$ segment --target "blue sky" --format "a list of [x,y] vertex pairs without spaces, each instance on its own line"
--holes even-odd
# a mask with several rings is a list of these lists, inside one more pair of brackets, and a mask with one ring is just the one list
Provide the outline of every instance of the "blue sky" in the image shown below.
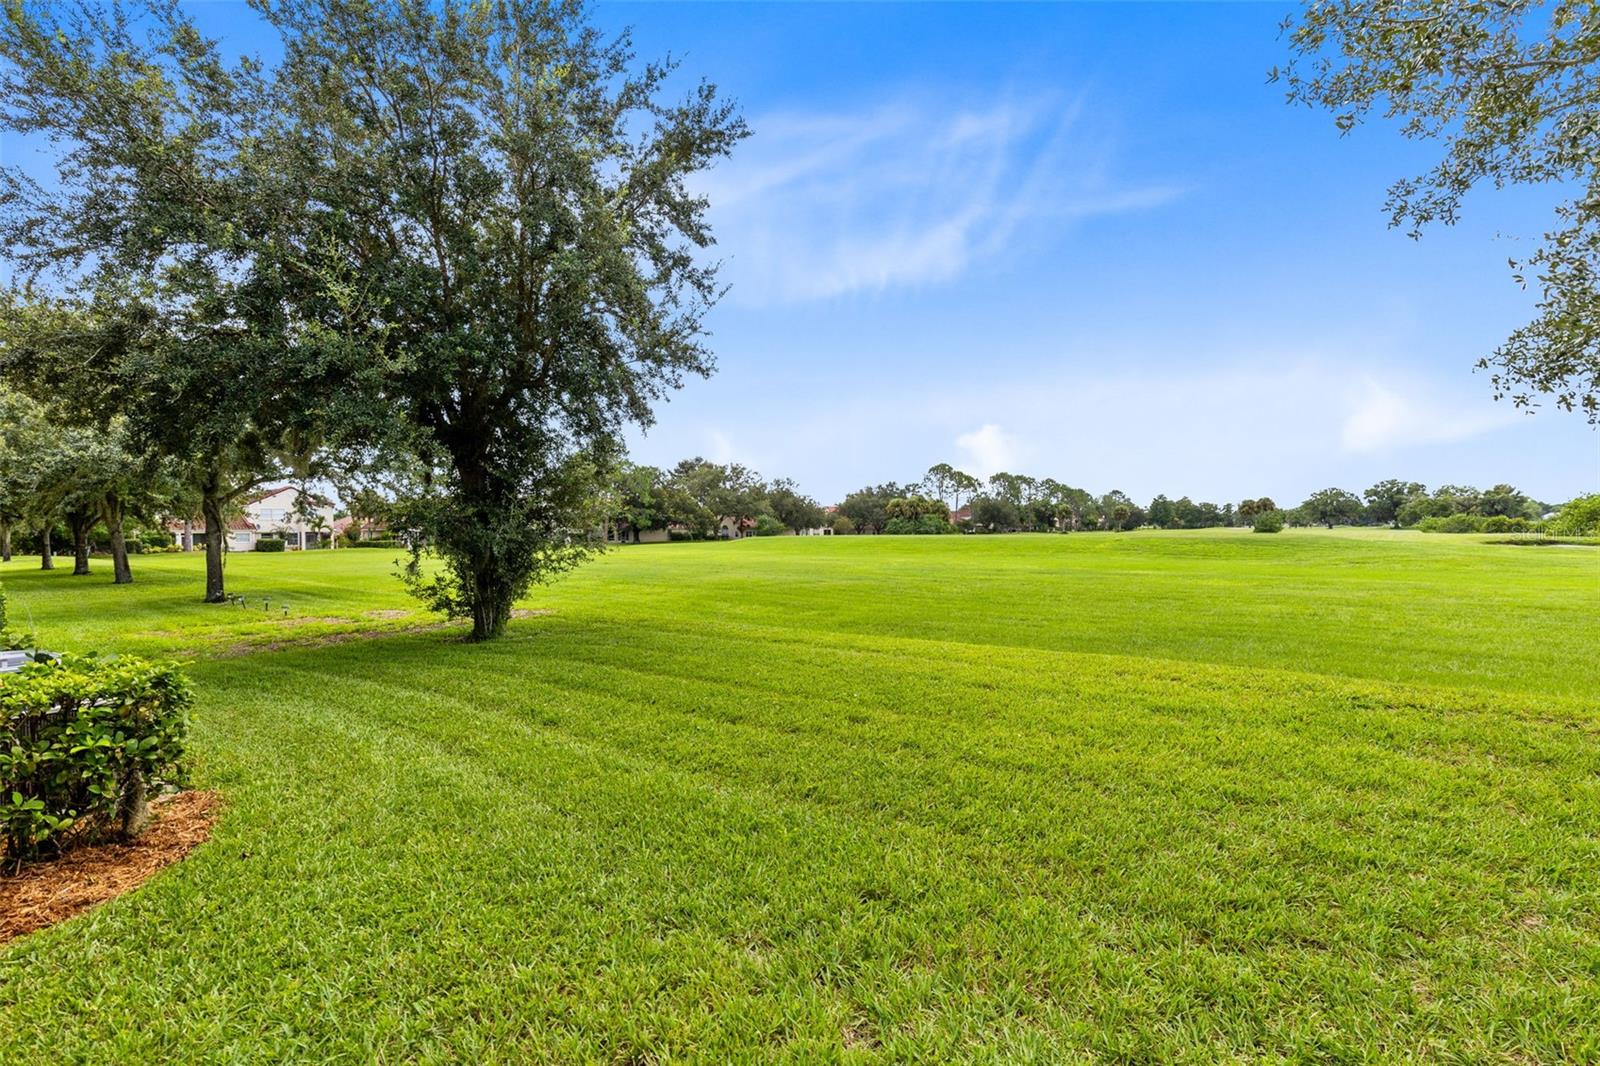
[[[704,178],[731,292],[710,319],[719,372],[687,386],[631,444],[636,459],[666,465],[690,454],[744,462],[831,502],[864,483],[911,480],[943,460],[982,475],[1003,468],[1145,499],[1157,493],[1226,501],[1265,494],[1290,502],[1331,483],[1358,490],[1383,477],[1486,485],[1507,480],[1551,502],[1600,487],[1600,439],[1579,417],[1545,409],[1533,417],[1492,401],[1487,376],[1470,368],[1528,316],[1531,298],[1514,285],[1505,264],[1547,225],[1551,193],[1538,190],[1475,195],[1463,223],[1414,241],[1388,228],[1381,207],[1388,182],[1426,167],[1435,150],[1378,123],[1341,139],[1327,114],[1289,107],[1264,74],[1285,57],[1276,26],[1291,4],[956,4],[600,3],[594,17],[605,27],[633,26],[641,56],[679,55],[685,83],[704,75],[740,101],[754,133],[731,160]],[[197,5],[208,29],[247,47],[260,36],[242,3]]]
[[664,463],[693,452],[791,476],[826,501],[867,482],[913,479],[931,463],[948,460],[980,474],[1008,468],[1088,487],[1226,500],[1265,493],[1290,501],[1331,483],[1360,489],[1383,477],[1485,484],[1507,480],[1551,500],[1600,486],[1600,439],[1577,417],[1549,410],[1530,417],[1496,402],[1472,363],[1525,319],[1531,300],[1512,283],[1505,262],[1548,222],[1549,193],[1522,191],[1473,197],[1465,222],[1415,242],[1386,227],[1382,204],[1388,182],[1426,166],[1433,152],[1378,124],[1341,139],[1327,114],[1289,107],[1264,74],[1285,57],[1276,30],[1287,4],[614,4],[596,9],[606,25],[633,25],[643,54],[671,51],[740,100],[755,135],[707,181],[731,290],[712,322],[719,374],[685,388],[633,450],[641,460]]

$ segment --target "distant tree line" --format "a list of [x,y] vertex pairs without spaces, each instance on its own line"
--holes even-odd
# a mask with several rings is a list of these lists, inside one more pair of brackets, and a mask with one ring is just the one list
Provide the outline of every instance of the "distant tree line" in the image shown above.
[[1334,487],[1315,491],[1297,506],[1284,508],[1267,496],[1220,504],[1161,494],[1142,506],[1120,490],[1099,494],[1055,480],[1005,472],[980,479],[941,462],[917,482],[869,485],[847,495],[836,509],[854,532],[873,534],[903,532],[1038,532],[1121,531],[1139,528],[1178,529],[1251,526],[1268,531],[1270,526],[1354,525],[1433,528],[1506,524],[1508,529],[1535,524],[1553,508],[1505,483],[1486,489],[1447,484],[1429,492],[1422,483],[1392,479],[1379,482],[1360,494]]

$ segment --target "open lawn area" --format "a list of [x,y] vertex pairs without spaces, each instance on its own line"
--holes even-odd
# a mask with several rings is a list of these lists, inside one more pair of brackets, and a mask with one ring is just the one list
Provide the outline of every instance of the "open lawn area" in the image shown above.
[[113,587],[105,560],[86,578],[21,557],[0,569],[16,623],[58,649],[179,655],[193,660],[195,784],[220,790],[227,804],[212,841],[135,893],[0,950],[0,1062],[503,1062],[1404,1060],[1539,1062],[1600,1060],[1600,549],[1516,546],[1420,533],[1215,530],[1066,536],[785,538],[624,548],[529,597],[505,640],[474,646],[415,610],[392,575],[391,551],[231,556],[227,580],[249,606],[203,606],[198,555],[136,556],[134,586]]

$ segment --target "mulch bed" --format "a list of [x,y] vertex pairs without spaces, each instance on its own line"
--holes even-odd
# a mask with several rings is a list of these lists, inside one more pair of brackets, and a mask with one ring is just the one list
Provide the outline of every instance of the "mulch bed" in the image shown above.
[[209,791],[188,791],[153,802],[151,823],[143,834],[130,843],[112,843],[76,848],[59,858],[24,866],[18,874],[0,877],[0,943],[55,924],[135,888],[209,838],[220,803],[219,794]]

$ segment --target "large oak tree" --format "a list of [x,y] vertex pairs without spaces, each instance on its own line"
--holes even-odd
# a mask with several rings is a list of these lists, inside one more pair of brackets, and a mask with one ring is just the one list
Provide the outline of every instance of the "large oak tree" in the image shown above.
[[718,294],[704,199],[688,186],[689,178],[727,153],[746,131],[735,110],[703,82],[676,103],[666,99],[671,64],[636,63],[627,38],[605,39],[586,23],[580,3],[507,0],[491,4],[416,0],[262,0],[260,7],[286,43],[278,90],[289,116],[278,154],[308,194],[306,257],[319,273],[318,293],[298,305],[321,329],[368,344],[385,422],[372,433],[402,438],[433,472],[430,494],[405,511],[410,527],[443,558],[445,570],[416,584],[434,606],[472,619],[475,640],[499,635],[516,600],[531,584],[574,565],[593,548],[586,505],[602,483],[624,423],[649,423],[652,405],[687,375],[709,372],[703,318]]

